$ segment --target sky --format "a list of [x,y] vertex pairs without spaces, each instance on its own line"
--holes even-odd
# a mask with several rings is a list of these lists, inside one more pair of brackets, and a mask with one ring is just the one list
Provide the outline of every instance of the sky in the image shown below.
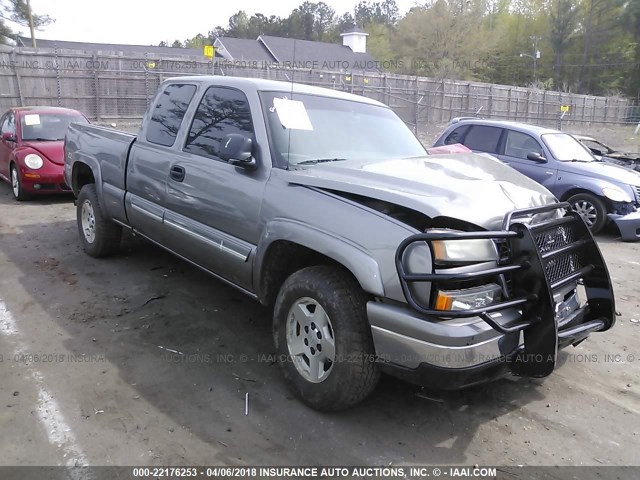
[[[249,15],[256,13],[285,17],[305,0],[277,0],[269,2],[262,0],[238,0],[234,1],[206,0],[181,0],[177,2],[145,0],[113,0],[97,2],[89,0],[31,0],[32,10],[38,14],[47,14],[56,19],[55,23],[37,32],[35,38],[103,43],[143,44],[157,44],[161,41],[185,40],[199,33],[205,34],[218,25],[227,26],[229,17],[239,10],[244,10]],[[340,15],[348,11],[352,12],[359,0],[323,0]],[[416,0],[396,0],[400,13],[404,14],[417,3]],[[29,36],[28,30],[17,25],[11,25],[13,29]]]

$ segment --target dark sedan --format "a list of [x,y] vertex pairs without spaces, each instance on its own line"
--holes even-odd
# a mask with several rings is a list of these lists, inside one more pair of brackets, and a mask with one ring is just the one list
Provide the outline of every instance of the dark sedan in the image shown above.
[[42,107],[19,107],[8,110],[0,119],[0,179],[10,182],[15,200],[25,200],[35,194],[44,193],[71,193],[64,180],[64,157],[63,146],[65,134],[70,123],[74,122],[87,123],[88,121],[82,113],[71,109],[46,106]]
[[571,135],[555,130],[516,122],[475,119],[463,119],[449,125],[433,146],[461,143],[472,150],[492,154],[502,161],[546,187],[559,199],[570,203],[594,233],[600,232],[610,218],[616,222],[624,240],[637,240],[640,236],[640,173],[624,167],[598,161],[588,149]]

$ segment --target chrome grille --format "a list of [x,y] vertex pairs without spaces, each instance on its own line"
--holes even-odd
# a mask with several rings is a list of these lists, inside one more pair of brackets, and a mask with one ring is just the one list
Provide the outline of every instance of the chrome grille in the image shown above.
[[640,186],[635,186],[634,188],[633,186],[635,193],[636,199],[636,203],[640,203]]

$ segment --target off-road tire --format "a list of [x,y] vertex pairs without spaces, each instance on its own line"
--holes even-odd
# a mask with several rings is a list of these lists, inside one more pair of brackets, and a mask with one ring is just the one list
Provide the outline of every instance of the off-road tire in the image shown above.
[[[83,248],[87,254],[93,257],[105,257],[113,254],[119,249],[122,233],[122,228],[107,218],[103,213],[96,189],[95,184],[87,184],[82,187],[77,200],[77,221],[80,239]],[[94,228],[95,238],[91,242],[87,237],[82,225],[83,206],[88,202],[92,210],[94,221]]]
[[[303,402],[315,409],[323,411],[336,411],[348,408],[364,400],[374,389],[380,376],[375,360],[375,354],[371,332],[366,313],[367,297],[353,276],[339,267],[327,266],[313,266],[297,271],[287,278],[280,290],[275,303],[274,312],[273,333],[279,361],[289,387]],[[332,326],[335,344],[335,360],[326,378],[319,383],[314,383],[304,378],[293,363],[287,341],[287,323],[290,310],[300,298],[312,298],[325,310]]]

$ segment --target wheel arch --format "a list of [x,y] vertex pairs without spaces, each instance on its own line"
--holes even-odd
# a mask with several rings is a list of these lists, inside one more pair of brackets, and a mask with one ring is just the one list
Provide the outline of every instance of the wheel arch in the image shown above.
[[73,163],[71,175],[71,185],[70,185],[75,196],[77,198],[82,187],[87,184],[96,184],[96,188],[98,192],[98,195],[101,195],[101,186],[99,168],[91,165],[87,162],[83,161],[77,161]]
[[596,197],[603,202],[606,207],[608,212],[611,212],[612,208],[612,204],[607,198],[602,195],[596,193],[592,190],[582,187],[575,187],[570,189],[562,195],[559,199],[561,201],[566,201],[573,196],[579,194],[588,194]]
[[254,288],[261,302],[268,305],[273,303],[281,286],[289,275],[305,267],[324,264],[342,267],[352,275],[364,291],[377,296],[384,296],[384,289],[378,264],[364,249],[342,238],[336,237],[309,225],[287,220],[278,220],[268,224],[256,251],[254,274],[253,278]]

